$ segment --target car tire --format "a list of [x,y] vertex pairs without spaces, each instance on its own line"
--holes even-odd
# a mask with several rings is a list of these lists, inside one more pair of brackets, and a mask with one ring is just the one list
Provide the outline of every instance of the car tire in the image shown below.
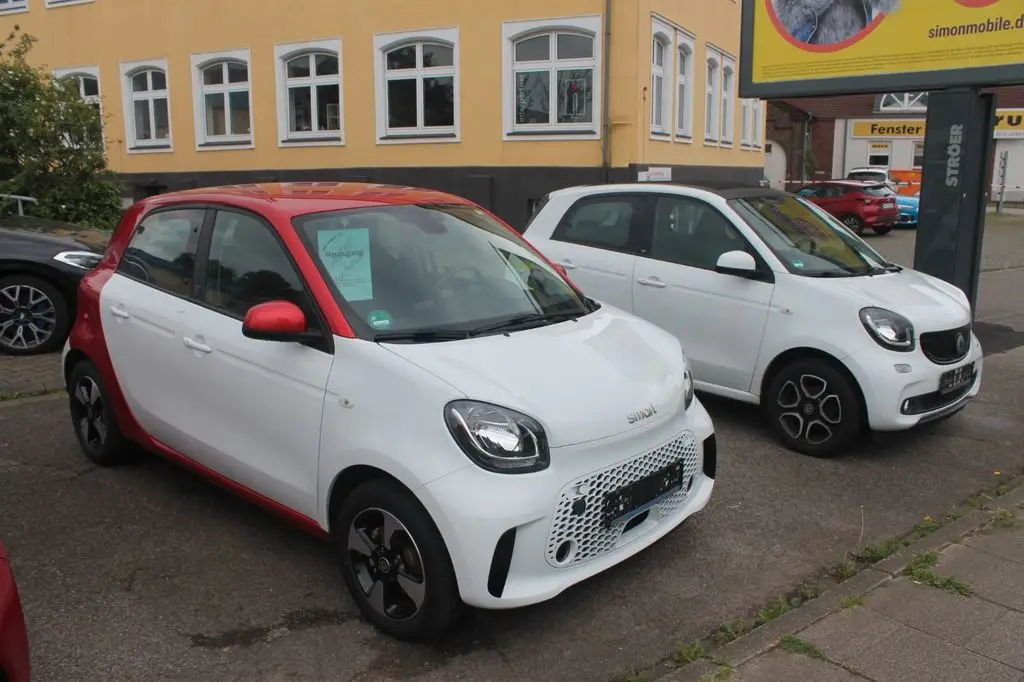
[[[340,554],[343,577],[349,590],[366,619],[383,632],[400,639],[418,641],[434,639],[453,628],[465,612],[453,566],[443,538],[425,509],[413,495],[395,481],[376,479],[359,485],[341,504],[332,523],[335,546]],[[385,539],[383,531],[390,528],[389,537]]]
[[68,303],[63,293],[50,281],[31,275],[16,274],[0,278],[0,325],[5,319],[4,313],[9,310],[14,314],[25,313],[25,323],[32,321],[38,323],[46,322],[47,335],[42,339],[34,336],[32,345],[19,343],[17,339],[25,339],[24,332],[17,338],[13,336],[16,325],[0,331],[0,354],[20,356],[38,355],[52,352],[61,347],[67,336],[70,324]]
[[825,458],[838,456],[850,448],[861,433],[861,410],[856,387],[843,371],[827,360],[816,358],[806,358],[791,362],[776,373],[770,382],[763,400],[764,408],[772,429],[779,441],[789,449],[809,456]]
[[850,214],[844,217],[842,221],[845,226],[859,236],[863,233],[864,225],[862,220],[855,215]]
[[891,232],[893,228],[892,226],[881,226],[877,227],[874,227],[873,230],[876,235],[885,235]]
[[99,466],[113,466],[129,461],[132,453],[129,444],[120,432],[113,408],[110,403],[104,382],[95,366],[87,360],[82,360],[75,365],[70,373],[67,386],[70,414],[74,431],[79,444],[87,458]]

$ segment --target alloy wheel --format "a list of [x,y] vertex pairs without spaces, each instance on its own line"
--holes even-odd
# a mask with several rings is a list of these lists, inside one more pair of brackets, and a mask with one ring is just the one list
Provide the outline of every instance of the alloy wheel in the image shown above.
[[11,284],[0,290],[0,346],[21,351],[29,351],[45,344],[53,334],[57,324],[57,311],[54,303],[47,294],[35,287],[27,284]]
[[82,376],[75,387],[73,394],[73,417],[75,425],[84,444],[92,450],[101,450],[106,442],[108,427],[104,418],[104,403],[101,391],[95,380],[87,376]]
[[392,513],[378,508],[369,508],[356,515],[349,528],[347,544],[350,562],[361,591],[373,609],[381,615],[394,620],[408,620],[417,615],[423,605],[426,593],[425,575],[422,557],[411,534],[403,523]]
[[798,379],[785,381],[778,393],[776,402],[781,409],[778,419],[784,431],[790,438],[815,446],[823,444],[832,439],[835,429],[842,423],[843,415],[842,401],[838,395],[830,391],[830,386],[826,380],[814,374],[801,374]]

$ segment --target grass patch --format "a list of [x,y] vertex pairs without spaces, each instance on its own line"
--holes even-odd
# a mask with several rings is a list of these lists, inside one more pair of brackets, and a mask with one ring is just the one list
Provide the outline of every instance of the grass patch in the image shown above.
[[1017,524],[1016,514],[1011,510],[1003,508],[999,508],[994,510],[991,523],[994,528],[1008,528],[1015,527]]
[[723,646],[737,639],[747,633],[749,629],[747,619],[742,618],[732,622],[720,625],[713,635],[713,639],[717,645]]
[[857,607],[864,606],[864,600],[862,596],[851,596],[853,597],[848,597],[842,600],[841,605],[841,609],[847,609]]
[[855,561],[844,559],[844,561],[833,566],[828,570],[828,574],[838,582],[843,582],[855,576],[860,570]]
[[636,671],[626,673],[620,677],[620,682],[652,682],[652,679],[647,672],[634,672]]
[[824,660],[825,658],[821,651],[813,644],[801,638],[791,635],[782,638],[779,642],[778,647],[787,652],[808,657],[813,659]]
[[63,388],[44,388],[26,391],[19,391],[0,393],[0,402],[6,402],[36,397],[62,392]]
[[938,555],[935,551],[923,553],[914,557],[903,572],[916,582],[940,589],[952,594],[963,596],[971,596],[972,590],[968,584],[954,577],[940,575],[931,570],[938,562]]
[[876,564],[896,554],[906,548],[911,542],[908,537],[886,540],[870,545],[866,546],[854,553],[854,557],[859,561],[866,564]]
[[731,666],[726,665],[714,674],[709,676],[704,676],[700,678],[700,682],[724,682],[732,678],[734,670]]
[[684,644],[680,645],[674,657],[675,662],[681,664],[691,663],[705,657],[706,651],[700,640],[696,640],[690,645]]

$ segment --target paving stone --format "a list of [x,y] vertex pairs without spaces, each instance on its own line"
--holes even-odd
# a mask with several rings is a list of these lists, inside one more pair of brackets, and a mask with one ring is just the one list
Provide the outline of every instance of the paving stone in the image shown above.
[[951,545],[941,556],[938,566],[934,569],[938,574],[953,576],[968,583],[979,596],[1006,607],[1024,612],[1024,564],[1015,562],[963,545]]
[[886,638],[901,627],[899,623],[870,609],[862,607],[852,607],[835,613],[808,628],[798,635],[802,638],[808,640],[820,649],[827,658],[845,663],[854,659],[859,652],[881,640]]
[[877,682],[907,682],[911,681],[946,682],[982,681],[987,682],[1020,682],[1024,677],[1020,671],[907,626],[901,626],[897,631],[859,652],[846,664]]
[[1008,560],[1024,563],[1024,513],[1018,514],[1018,526],[1011,528],[994,528],[985,534],[969,536],[963,540],[963,544],[973,548],[985,551]]
[[891,582],[869,594],[865,601],[867,607],[890,618],[959,645],[965,644],[979,633],[991,627],[1010,611],[1004,608],[981,599],[959,596],[929,586],[916,584],[908,578],[901,578]]
[[987,630],[980,633],[967,643],[967,647],[977,652],[1006,664],[1024,672],[1024,613],[1009,611],[1001,620]]
[[64,381],[61,375],[60,352],[36,356],[19,357],[4,355],[0,355],[0,396],[8,396],[18,393],[31,393],[64,389]]
[[779,650],[775,650],[754,659],[739,668],[735,677],[731,678],[744,682],[775,682],[786,681],[825,682],[856,682],[858,678],[836,665],[804,656]]

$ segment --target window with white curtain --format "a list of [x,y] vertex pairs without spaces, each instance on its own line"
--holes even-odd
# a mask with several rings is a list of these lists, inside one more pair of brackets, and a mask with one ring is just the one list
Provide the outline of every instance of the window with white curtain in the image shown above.
[[720,99],[720,60],[714,56],[709,56],[706,63],[705,94],[705,140],[711,142],[717,142],[719,138],[719,108],[718,104]]
[[666,133],[665,109],[667,100],[665,96],[665,64],[668,51],[665,39],[657,34],[652,41],[652,70],[650,103],[651,107],[651,131],[657,133]]
[[692,138],[694,100],[693,87],[693,65],[694,47],[692,38],[682,33],[677,33],[677,42],[679,46],[677,51],[676,88],[676,136],[688,140]]
[[735,125],[735,107],[734,103],[735,93],[735,65],[727,61],[723,63],[722,72],[721,95],[721,134],[720,139],[723,144],[732,144],[734,139]]

